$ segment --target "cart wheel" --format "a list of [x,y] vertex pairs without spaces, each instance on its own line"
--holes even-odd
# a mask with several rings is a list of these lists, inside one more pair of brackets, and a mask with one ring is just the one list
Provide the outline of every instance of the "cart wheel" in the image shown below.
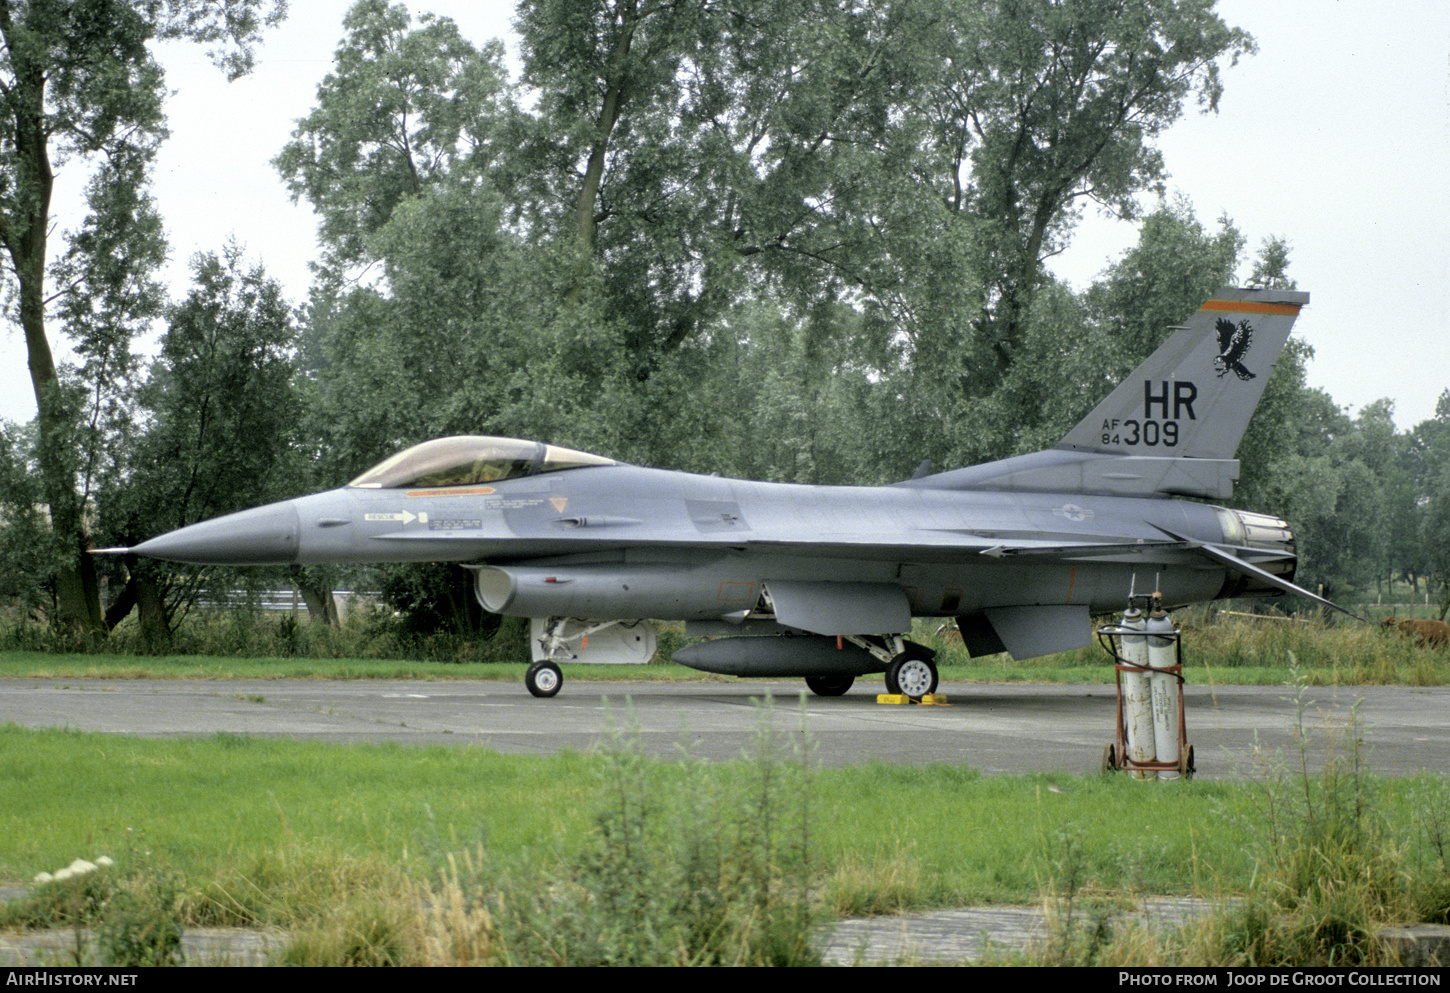
[[1116,750],[1114,744],[1109,743],[1105,748],[1103,753],[1102,768],[1102,772],[1110,772],[1117,771],[1118,767],[1116,759]]
[[1195,770],[1193,746],[1190,745],[1181,751],[1179,763],[1179,773],[1182,778],[1191,778]]

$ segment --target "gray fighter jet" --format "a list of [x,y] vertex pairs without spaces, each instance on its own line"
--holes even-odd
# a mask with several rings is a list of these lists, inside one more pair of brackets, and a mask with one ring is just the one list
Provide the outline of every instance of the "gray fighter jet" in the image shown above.
[[1170,606],[1249,594],[1285,592],[1320,600],[1292,583],[1296,563],[1294,535],[1282,519],[1172,497],[1228,500],[1239,473],[1235,451],[1308,293],[1224,288],[1052,449],[882,486],[815,486],[745,481],[637,466],[536,442],[471,436],[436,439],[399,453],[341,488],[187,526],[128,549],[107,549],[185,563],[234,565],[455,561],[474,571],[477,597],[490,612],[533,618],[533,658],[525,683],[537,697],[560,690],[560,660],[646,662],[656,651],[652,620],[686,620],[688,633],[712,638],[675,653],[674,660],[701,670],[750,677],[801,677],[821,696],[844,694],[857,676],[884,672],[887,691],[919,698],[936,690],[937,674],[931,651],[906,639],[914,617],[954,619],[972,655],[1003,652],[1021,660],[1082,646],[1091,639],[1090,615],[1122,608],[1132,588],[1155,587]]

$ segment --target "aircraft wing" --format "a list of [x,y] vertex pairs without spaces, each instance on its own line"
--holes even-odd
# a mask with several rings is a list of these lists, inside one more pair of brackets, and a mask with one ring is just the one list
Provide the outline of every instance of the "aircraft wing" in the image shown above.
[[[685,548],[709,551],[740,549],[835,558],[907,559],[923,562],[958,561],[968,556],[980,555],[997,559],[1024,557],[1070,561],[1111,560],[1188,548],[1183,540],[1142,539],[1123,536],[1088,537],[1046,532],[1020,532],[924,529],[893,538],[878,533],[834,534],[827,538],[773,537],[763,533],[698,535],[687,538],[602,534],[572,544],[577,551],[622,548]],[[535,538],[500,539],[495,533],[460,531],[443,532],[395,532],[375,536],[372,540],[385,543],[445,542],[466,548],[470,543],[479,545],[479,559],[504,560],[558,552],[557,547]]]
[[1070,541],[1021,538],[995,538],[976,535],[946,536],[938,535],[913,541],[885,542],[875,535],[861,537],[859,542],[836,539],[828,541],[781,540],[759,539],[744,543],[744,547],[765,551],[780,550],[832,558],[845,557],[904,558],[923,562],[961,560],[964,556],[979,555],[995,559],[1032,558],[1071,561],[1118,560],[1122,557],[1185,549],[1183,541],[1146,541],[1139,539],[1076,540]]

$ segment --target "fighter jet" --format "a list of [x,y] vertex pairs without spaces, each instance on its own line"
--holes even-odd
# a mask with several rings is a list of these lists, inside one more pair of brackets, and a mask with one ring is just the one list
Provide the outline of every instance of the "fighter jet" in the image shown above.
[[1080,647],[1091,639],[1090,615],[1122,608],[1132,588],[1154,587],[1170,607],[1229,597],[1287,592],[1328,603],[1292,583],[1296,562],[1293,531],[1279,518],[1174,497],[1227,501],[1240,471],[1234,453],[1308,293],[1224,288],[1210,300],[1052,449],[880,486],[817,486],[747,481],[650,468],[533,441],[479,436],[444,437],[406,449],[339,488],[209,520],[113,552],[187,563],[229,565],[453,561],[473,571],[477,598],[491,612],[533,619],[532,660],[525,682],[534,696],[551,697],[562,687],[560,660],[646,662],[655,652],[654,620],[686,621],[687,634],[710,638],[675,653],[674,660],[700,670],[749,677],[803,677],[815,694],[840,695],[864,674],[883,673],[886,690],[918,699],[935,691],[938,675],[932,651],[907,639],[914,618],[953,619],[971,655],[1008,652],[1020,660]]

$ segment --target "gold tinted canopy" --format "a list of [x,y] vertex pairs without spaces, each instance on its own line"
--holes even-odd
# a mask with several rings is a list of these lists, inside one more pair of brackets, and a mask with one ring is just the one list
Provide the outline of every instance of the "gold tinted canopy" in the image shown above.
[[454,436],[425,442],[398,453],[354,479],[348,486],[364,488],[434,488],[487,484],[513,478],[588,466],[615,465],[613,460],[594,455],[532,441],[486,436]]

